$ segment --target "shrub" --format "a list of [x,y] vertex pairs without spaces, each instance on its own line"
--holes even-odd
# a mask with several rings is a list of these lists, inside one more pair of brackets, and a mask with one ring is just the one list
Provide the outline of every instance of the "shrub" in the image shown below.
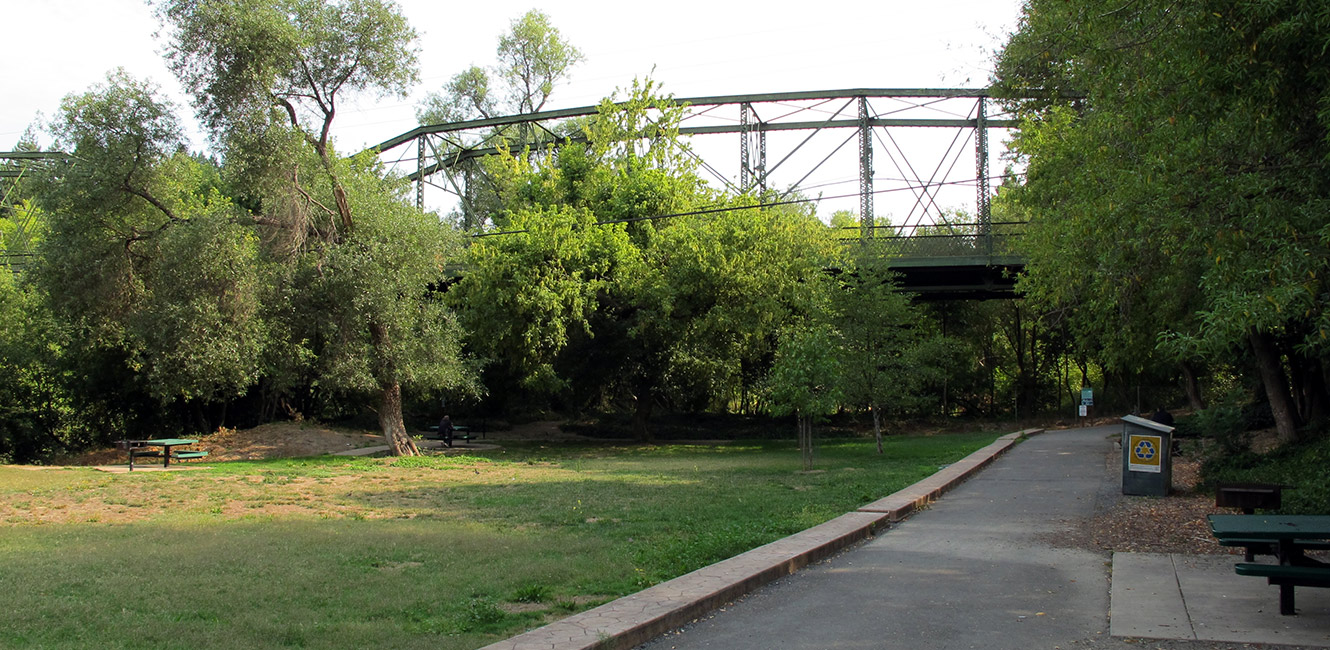
[[1330,486],[1324,479],[1325,467],[1330,466],[1330,437],[1324,432],[1318,432],[1309,440],[1284,447],[1259,457],[1251,452],[1208,460],[1203,469],[1204,484],[1210,486],[1222,482],[1254,482],[1283,484],[1294,488],[1283,493],[1283,501],[1280,512],[1286,514],[1324,514],[1330,511]]

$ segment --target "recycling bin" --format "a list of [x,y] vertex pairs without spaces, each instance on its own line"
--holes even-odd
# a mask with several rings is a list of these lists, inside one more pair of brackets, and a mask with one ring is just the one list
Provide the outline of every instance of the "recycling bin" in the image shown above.
[[1122,493],[1126,495],[1147,496],[1167,496],[1171,488],[1171,438],[1174,428],[1132,415],[1121,417],[1124,423],[1121,444],[1123,453],[1122,470]]

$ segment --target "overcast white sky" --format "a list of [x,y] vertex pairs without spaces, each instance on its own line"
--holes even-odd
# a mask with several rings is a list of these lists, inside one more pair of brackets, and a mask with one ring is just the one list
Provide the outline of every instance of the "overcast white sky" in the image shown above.
[[[766,3],[690,0],[660,3],[553,0],[444,2],[440,0],[399,0],[403,10],[420,35],[421,82],[410,98],[360,102],[339,113],[338,136],[341,151],[352,151],[384,140],[415,127],[414,108],[428,91],[438,90],[451,76],[472,64],[492,65],[497,39],[514,19],[534,7],[546,12],[568,40],[582,50],[587,60],[572,71],[570,83],[556,90],[547,109],[591,105],[638,77],[651,76],[675,97],[851,88],[976,87],[986,86],[993,52],[1016,25],[1021,0],[845,0],[833,3]],[[160,56],[163,43],[154,36],[159,26],[143,0],[0,0],[6,56],[0,58],[0,150],[10,150],[30,123],[53,116],[62,97],[104,80],[108,71],[120,66],[136,77],[152,79],[177,101],[183,118],[193,114]]]

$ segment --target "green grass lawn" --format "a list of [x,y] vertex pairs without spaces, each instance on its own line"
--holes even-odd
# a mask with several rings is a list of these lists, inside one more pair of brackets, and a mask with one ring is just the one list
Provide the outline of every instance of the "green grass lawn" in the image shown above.
[[996,433],[890,438],[881,457],[867,440],[822,441],[814,472],[804,472],[792,443],[737,443],[715,446],[625,446],[519,445],[475,456],[359,459],[328,456],[295,460],[215,463],[194,471],[111,474],[83,468],[37,470],[0,466],[0,637],[0,648],[363,648],[474,648],[624,595],[828,520],[906,486],[994,440]]

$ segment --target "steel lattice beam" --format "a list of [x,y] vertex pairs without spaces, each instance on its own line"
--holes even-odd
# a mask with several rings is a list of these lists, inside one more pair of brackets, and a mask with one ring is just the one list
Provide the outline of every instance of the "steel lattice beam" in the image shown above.
[[[695,106],[712,106],[734,104],[776,102],[859,97],[872,98],[931,98],[988,97],[988,89],[974,89],[940,88],[936,89],[857,89],[779,93],[768,93],[680,98],[672,100],[678,105]],[[421,126],[371,147],[372,151],[385,152],[425,134],[466,131],[518,124],[562,119],[597,114],[599,106],[580,107],[443,124]],[[918,124],[874,124],[874,126],[922,126],[927,125],[950,126],[967,126],[963,124],[943,124],[949,120],[932,121],[925,120]],[[857,126],[857,122],[851,120],[851,125]]]
[[[885,89],[861,88],[840,90],[724,95],[669,99],[675,105],[689,109],[677,131],[681,135],[738,134],[740,144],[737,189],[742,192],[766,190],[771,174],[803,147],[817,133],[827,129],[855,129],[858,143],[860,238],[869,240],[875,231],[873,149],[873,130],[900,127],[975,129],[976,165],[976,213],[981,230],[988,231],[990,192],[987,131],[991,128],[1016,128],[1017,120],[988,118],[988,89],[945,88]],[[462,205],[468,224],[471,220],[471,182],[459,187],[459,168],[468,179],[476,158],[499,154],[502,146],[490,146],[506,129],[516,126],[533,135],[523,146],[539,151],[585,140],[581,134],[561,137],[540,123],[597,114],[600,105],[422,126],[383,142],[369,151],[385,152],[417,139],[437,138],[448,143],[446,156],[436,146],[431,157],[422,145],[417,147],[415,169],[405,177],[416,182],[417,205],[424,206],[424,185],[428,176],[445,172]],[[807,131],[811,133],[769,169],[766,158],[767,132]],[[869,104],[874,99],[897,100],[900,105],[884,111]],[[970,111],[954,110],[957,100],[973,100]],[[715,111],[724,106],[736,106],[739,113]],[[812,170],[791,187],[791,191],[802,186]],[[809,114],[824,114],[826,119],[808,120]],[[772,107],[770,116],[764,108],[760,118],[758,105]],[[813,167],[814,171],[834,155],[835,151]],[[857,104],[857,115],[848,112],[849,104]],[[534,136],[536,128],[543,129],[544,136]],[[396,160],[407,163],[410,154]],[[839,109],[834,108],[843,99],[845,104]]]
[[867,97],[858,97],[859,144],[860,230],[862,239],[866,240],[872,236],[872,228],[876,221],[873,207],[872,136]]

